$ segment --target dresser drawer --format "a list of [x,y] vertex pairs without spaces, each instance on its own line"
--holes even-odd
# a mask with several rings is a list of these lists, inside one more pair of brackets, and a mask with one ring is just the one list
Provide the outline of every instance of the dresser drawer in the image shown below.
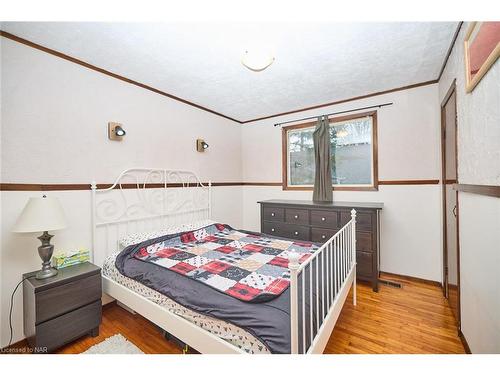
[[286,211],[282,208],[276,207],[264,207],[263,210],[263,220],[270,221],[284,221],[284,211]]
[[314,242],[323,243],[327,241],[329,239],[337,232],[336,230],[321,228],[311,228],[311,241]]
[[364,252],[360,251],[356,251],[356,260],[357,264],[356,267],[356,271],[359,276],[366,277],[372,277],[373,275],[373,254],[371,253]]
[[310,221],[311,225],[316,227],[331,228],[338,228],[338,212],[334,211],[312,210],[310,216],[311,214]]
[[310,227],[277,222],[272,222],[264,221],[263,224],[262,233],[285,238],[293,240],[297,240],[310,241],[309,228]]
[[356,234],[356,249],[357,251],[370,252],[370,253],[374,252],[373,245],[372,237],[372,233],[370,232],[363,232],[357,231]]
[[285,233],[284,237],[294,240],[310,241],[310,228],[307,226],[296,225],[290,224],[284,224],[283,227]]
[[[364,230],[371,231],[372,229],[372,214],[367,212],[357,212],[356,217],[356,229],[360,230]],[[350,211],[342,211],[341,214],[341,226],[343,226],[348,223],[351,219],[351,215]]]
[[309,223],[309,212],[308,210],[296,209],[288,209],[288,207],[285,211],[285,220],[288,224],[289,223],[304,225],[308,225]]
[[101,273],[86,277],[49,289],[38,292],[35,296],[36,302],[36,324],[40,323],[100,299],[101,297]]
[[287,233],[285,229],[284,228],[285,224],[281,222],[263,221],[263,225],[261,229],[263,234],[269,234],[274,236],[285,237],[286,233]]
[[39,347],[46,347],[49,352],[65,344],[99,326],[101,322],[101,308],[102,310],[101,300],[99,300],[79,308],[68,313],[47,321],[36,326],[36,337],[34,346]]

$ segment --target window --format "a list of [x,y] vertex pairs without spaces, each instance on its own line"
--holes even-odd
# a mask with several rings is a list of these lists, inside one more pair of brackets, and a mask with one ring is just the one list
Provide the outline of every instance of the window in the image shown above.
[[[356,115],[330,118],[331,161],[332,175],[332,185],[335,190],[376,190],[378,185],[377,166],[377,129],[376,112],[370,112]],[[304,124],[294,125],[283,128],[283,188],[291,190],[309,190],[313,188],[315,171],[315,163],[313,139],[313,134],[316,125],[315,121]]]

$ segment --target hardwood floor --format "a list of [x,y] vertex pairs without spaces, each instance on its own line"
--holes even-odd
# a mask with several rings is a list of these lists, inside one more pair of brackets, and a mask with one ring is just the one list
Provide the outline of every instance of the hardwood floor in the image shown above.
[[379,293],[375,293],[366,285],[358,284],[358,303],[355,308],[352,304],[352,297],[347,300],[334,330],[326,347],[325,353],[379,353],[383,354],[396,353],[404,354],[417,353],[441,354],[446,353],[466,353],[458,335],[455,320],[452,312],[443,296],[441,288],[430,283],[392,275],[383,278],[401,283],[401,289],[380,284]]
[[[370,285],[358,283],[358,304],[354,308],[350,294],[324,352],[326,353],[465,353],[463,346],[457,334],[457,329],[452,312],[443,296],[440,288],[436,285],[412,279],[386,275],[385,278],[402,283],[402,289],[381,285],[378,293],[372,292]],[[115,334],[120,333],[146,353],[172,353],[179,354],[183,351],[175,344],[164,339],[158,329],[151,323],[139,315],[134,315],[114,304],[104,308],[100,334],[97,338],[85,337],[60,349],[57,353],[79,353]]]

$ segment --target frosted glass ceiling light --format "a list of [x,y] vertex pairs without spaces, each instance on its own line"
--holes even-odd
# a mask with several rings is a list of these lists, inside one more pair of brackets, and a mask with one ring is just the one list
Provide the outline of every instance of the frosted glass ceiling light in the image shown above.
[[251,50],[246,50],[243,55],[242,60],[242,64],[247,68],[253,71],[258,72],[263,71],[273,63],[275,59],[271,54],[263,51]]

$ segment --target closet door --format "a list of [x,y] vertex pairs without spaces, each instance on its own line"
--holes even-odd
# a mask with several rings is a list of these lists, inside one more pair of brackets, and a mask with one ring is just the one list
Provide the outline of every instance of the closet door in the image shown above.
[[442,134],[443,176],[442,180],[443,190],[444,263],[444,292],[455,317],[457,322],[458,327],[460,330],[460,285],[459,254],[458,231],[458,192],[453,189],[453,185],[457,183],[457,126],[456,103],[456,94],[454,84],[442,105],[441,112],[443,130]]

